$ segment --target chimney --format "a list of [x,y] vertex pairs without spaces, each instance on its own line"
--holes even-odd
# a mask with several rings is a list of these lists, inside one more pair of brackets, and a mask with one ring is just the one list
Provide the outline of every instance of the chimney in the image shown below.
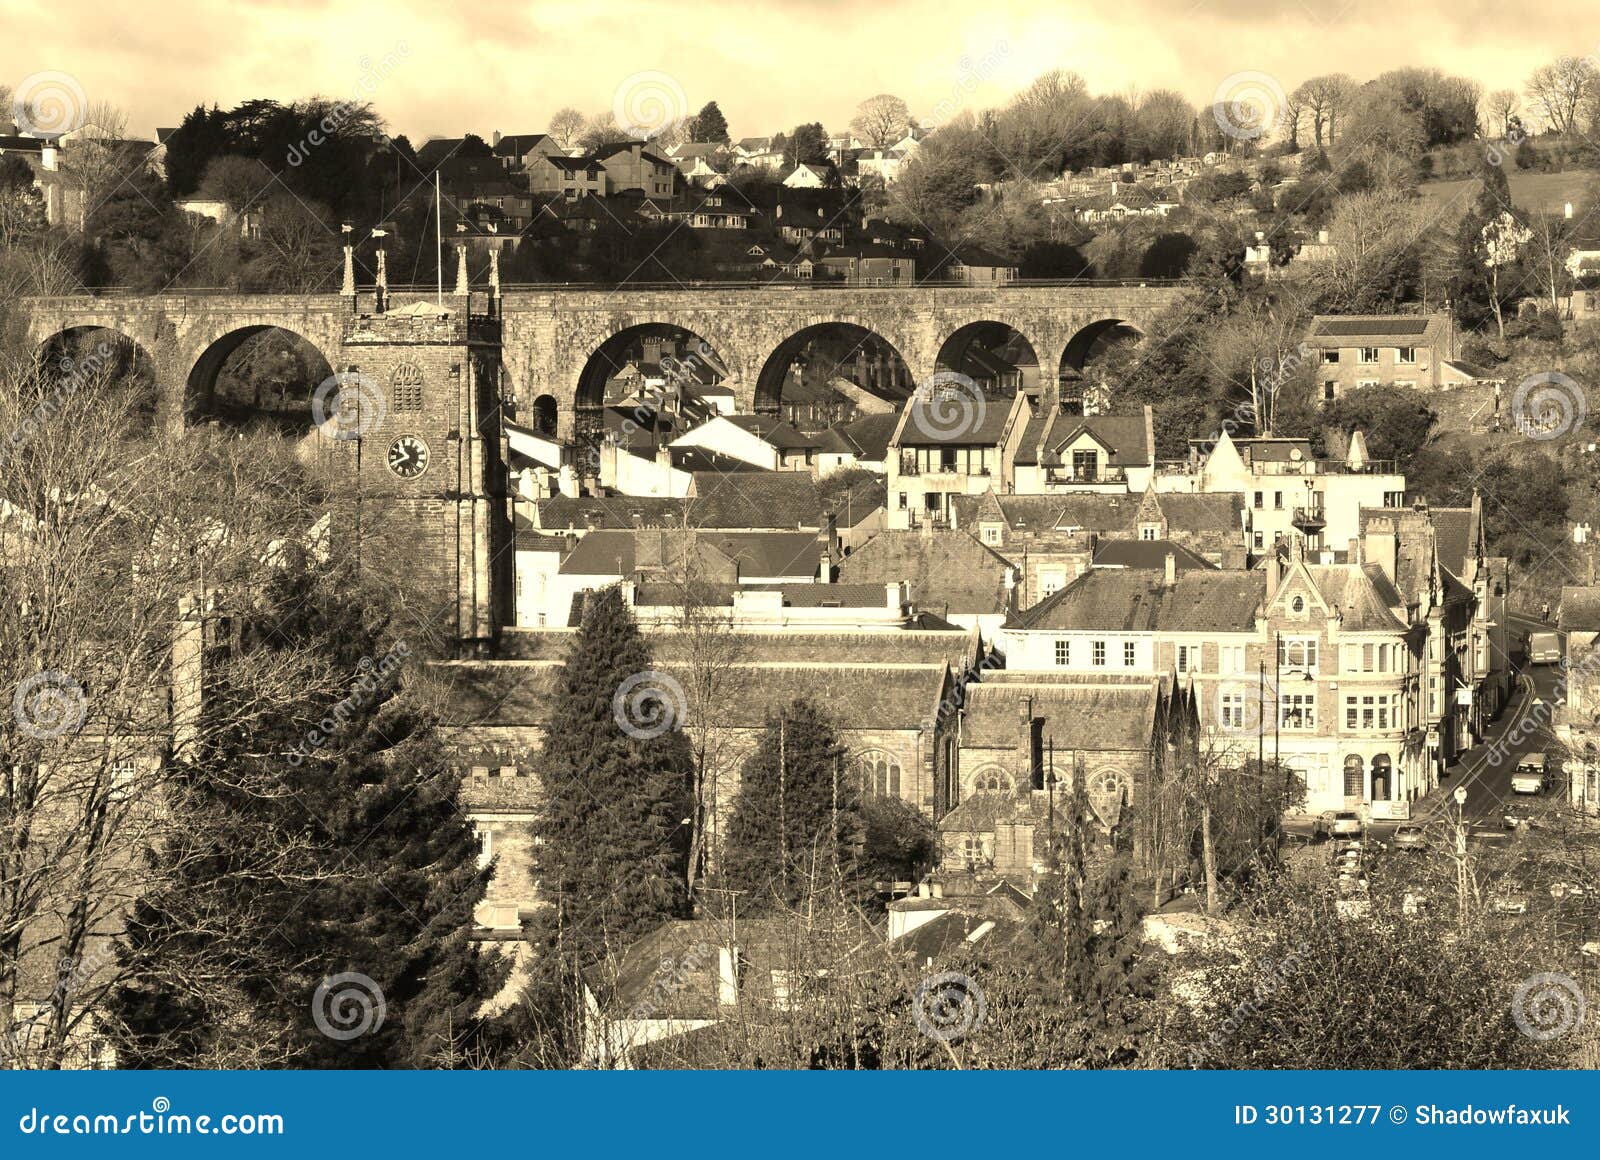
[[1275,597],[1282,575],[1282,563],[1275,545],[1269,550],[1266,561],[1266,598],[1269,602]]
[[1164,565],[1164,584],[1166,588],[1174,588],[1176,581],[1176,558],[1174,553],[1169,551],[1165,554]]
[[1145,435],[1146,448],[1149,456],[1149,463],[1153,469],[1155,463],[1156,446],[1154,433],[1153,408],[1150,404],[1144,405]]
[[900,582],[890,582],[885,584],[886,594],[886,609],[891,611],[898,612],[904,608],[905,602],[902,592],[902,588]]
[[44,170],[53,172],[59,170],[59,150],[54,142],[46,142],[41,149],[41,166]]
[[[1396,581],[1398,543],[1396,534],[1392,531],[1378,533],[1369,531],[1363,544],[1362,556],[1365,561],[1379,565],[1392,584]],[[1408,597],[1414,594],[1407,593]]]
[[818,579],[820,583],[825,584],[831,583],[832,579],[831,574],[831,555],[825,546],[821,553],[819,566]]
[[559,470],[558,481],[558,488],[561,495],[570,498],[577,498],[579,494],[579,483],[576,469],[571,465],[562,465]]
[[492,132],[491,142],[491,146],[498,146],[502,139],[502,135],[500,131],[496,130]]
[[1317,242],[1322,245],[1327,245],[1329,241],[1329,232],[1325,229],[1320,229],[1317,234]]

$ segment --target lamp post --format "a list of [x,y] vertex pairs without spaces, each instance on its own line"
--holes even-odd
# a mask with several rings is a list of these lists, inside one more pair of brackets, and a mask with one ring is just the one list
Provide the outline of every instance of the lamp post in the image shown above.
[[1469,895],[1467,831],[1464,810],[1468,794],[1464,785],[1458,785],[1453,792],[1453,797],[1457,807],[1456,836],[1456,855],[1458,866],[1457,884],[1458,900],[1458,926],[1464,932],[1467,922]]

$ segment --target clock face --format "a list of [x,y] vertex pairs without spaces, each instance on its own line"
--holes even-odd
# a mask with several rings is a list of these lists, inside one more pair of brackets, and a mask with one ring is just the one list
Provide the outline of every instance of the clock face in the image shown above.
[[398,477],[404,479],[415,479],[425,471],[429,462],[429,449],[427,443],[417,435],[404,434],[395,439],[388,450],[387,459],[387,467]]

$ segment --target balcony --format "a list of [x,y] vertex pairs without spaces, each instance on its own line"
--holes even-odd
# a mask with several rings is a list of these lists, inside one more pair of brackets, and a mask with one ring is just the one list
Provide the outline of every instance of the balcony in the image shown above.
[[1326,520],[1324,512],[1320,506],[1314,507],[1297,507],[1293,509],[1291,516],[1291,524],[1304,535],[1313,535],[1322,532],[1326,526]]

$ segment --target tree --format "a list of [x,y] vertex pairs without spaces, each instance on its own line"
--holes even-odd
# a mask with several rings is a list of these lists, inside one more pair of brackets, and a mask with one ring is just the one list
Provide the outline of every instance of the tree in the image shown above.
[[1534,70],[1526,82],[1528,101],[1541,111],[1549,128],[1555,132],[1570,136],[1578,131],[1578,110],[1592,81],[1589,65],[1579,57],[1563,56]]
[[1361,387],[1347,393],[1324,406],[1324,420],[1327,425],[1349,434],[1357,430],[1364,432],[1372,458],[1409,465],[1427,443],[1437,418],[1424,395],[1415,389],[1388,387]]
[[1161,234],[1147,247],[1140,260],[1139,276],[1173,280],[1182,277],[1186,271],[1190,260],[1197,249],[1195,242],[1188,234],[1174,231]]
[[726,144],[729,139],[728,124],[716,101],[708,101],[690,122],[687,134],[689,141]]
[[198,191],[202,197],[222,201],[234,215],[238,215],[267,195],[275,184],[274,174],[260,161],[235,154],[214,157],[206,166],[199,183]]
[[1319,148],[1333,143],[1338,134],[1340,120],[1344,114],[1355,86],[1348,76],[1341,74],[1327,74],[1309,79],[1295,90],[1295,102],[1308,112],[1312,123],[1314,144]]
[[285,293],[308,293],[327,288],[337,281],[340,273],[338,235],[326,208],[287,194],[277,194],[261,206],[262,221],[259,239],[254,242],[248,272],[255,288]]
[[11,154],[0,159],[0,247],[9,248],[24,238],[34,235],[46,227],[46,216],[42,196],[35,187],[33,171],[19,155]]
[[616,586],[592,594],[585,602],[581,625],[564,665],[551,719],[562,724],[545,739],[540,768],[547,803],[534,828],[541,845],[534,870],[547,906],[531,934],[535,947],[581,969],[616,955],[661,921],[688,915],[687,864],[692,795],[690,756],[681,731],[682,694],[652,668],[649,650]]
[[1477,254],[1489,273],[1489,300],[1494,315],[1499,336],[1504,338],[1503,302],[1500,285],[1500,272],[1502,268],[1515,264],[1520,258],[1523,247],[1533,240],[1533,232],[1508,210],[1497,215],[1480,230]]
[[[138,899],[118,948],[123,977],[110,1005],[123,1066],[174,1067],[237,1065],[241,1060],[341,1067],[431,1067],[457,1061],[476,1036],[479,1010],[499,981],[472,940],[473,913],[491,871],[478,863],[478,838],[456,804],[462,778],[425,711],[398,684],[411,647],[374,623],[355,577],[318,573],[296,564],[276,575],[237,631],[233,654],[208,675],[201,745],[185,748],[174,782],[172,823],[151,856],[158,887]],[[254,714],[262,673],[304,672],[304,692]],[[361,1009],[359,1026],[346,1025],[354,1009]]]
[[790,168],[803,164],[822,164],[828,162],[827,135],[821,123],[813,122],[798,125],[790,132],[784,146],[783,158],[785,167]]
[[838,882],[853,871],[860,828],[857,785],[844,764],[844,754],[830,718],[813,702],[800,698],[771,718],[743,768],[723,850],[723,878],[728,887],[741,893],[740,906],[756,909],[797,903],[821,883]]
[[1509,136],[1519,105],[1518,93],[1510,89],[1500,89],[1489,93],[1485,100],[1485,108],[1492,131],[1502,137]]
[[906,101],[886,93],[870,97],[860,103],[850,125],[851,129],[873,148],[883,149],[903,138],[909,126],[910,116]]
[[570,153],[578,142],[585,125],[583,114],[571,106],[565,106],[552,115],[548,123],[547,130],[549,134],[558,144],[563,152]]
[[624,139],[625,135],[611,112],[607,111],[589,118],[578,138],[578,145],[584,153],[592,153],[603,146]]
[[1550,1061],[1552,1053],[1517,1028],[1511,1003],[1520,983],[1538,966],[1517,962],[1483,929],[1466,938],[1453,937],[1453,922],[1400,914],[1399,890],[1372,893],[1368,918],[1342,913],[1327,883],[1293,877],[1259,893],[1246,911],[1240,937],[1211,941],[1174,973],[1160,1003],[1152,1054],[1156,1066],[1253,1069],[1524,1068]]

